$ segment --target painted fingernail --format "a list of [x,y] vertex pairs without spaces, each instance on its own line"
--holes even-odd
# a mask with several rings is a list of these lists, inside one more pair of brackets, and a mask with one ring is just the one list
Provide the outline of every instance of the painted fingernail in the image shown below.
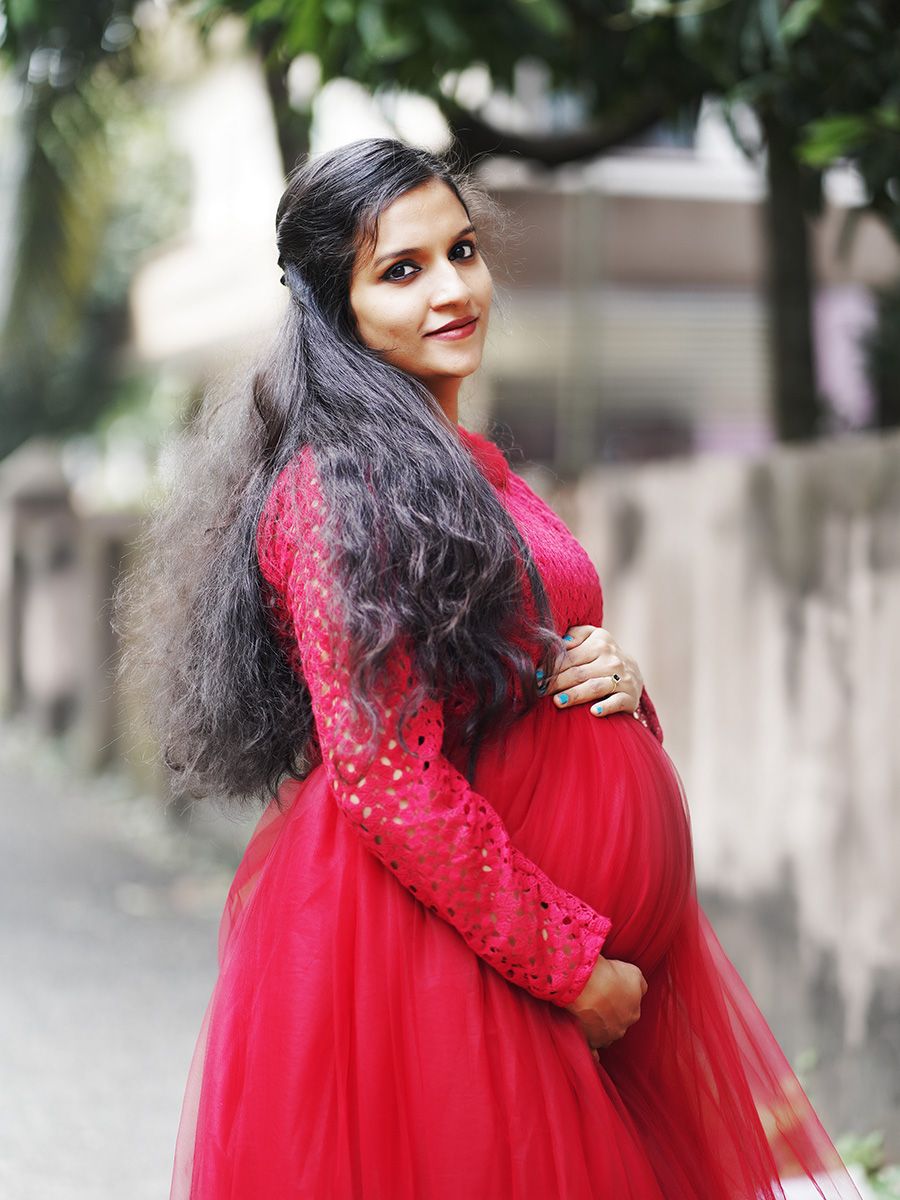
[[563,638],[564,641],[569,642],[573,640],[571,635],[566,634]]
[[544,673],[543,669],[538,668],[536,671],[536,675],[537,679],[542,679],[544,675]]
[[597,704],[592,707],[591,711],[595,714],[600,715],[603,710],[601,705]]
[[568,693],[561,693],[557,698],[559,705],[565,705],[568,700]]

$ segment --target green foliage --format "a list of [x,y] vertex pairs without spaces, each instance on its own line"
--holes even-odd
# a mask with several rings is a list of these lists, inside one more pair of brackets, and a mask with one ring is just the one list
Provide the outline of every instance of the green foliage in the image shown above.
[[36,0],[6,6],[0,55],[12,77],[21,81],[15,132],[23,152],[17,179],[12,270],[0,339],[0,456],[36,433],[63,434],[89,427],[113,400],[119,387],[118,351],[128,335],[126,300],[132,266],[141,252],[173,227],[184,200],[184,187],[143,94],[131,54],[135,28],[119,5],[108,3],[70,5]]
[[114,0],[82,0],[77,5],[65,0],[0,0],[0,52],[13,64],[21,66],[34,52],[53,48],[57,60],[54,69],[56,80],[69,76],[65,63],[77,61],[78,72],[81,76],[102,58],[113,58],[128,46],[135,36],[135,30],[126,6]]
[[[642,104],[672,119],[705,96],[717,96],[729,105],[748,104],[763,118],[776,121],[789,132],[800,162],[817,172],[847,158],[859,167],[869,192],[869,204],[900,235],[896,193],[900,174],[900,11],[892,0],[493,0],[488,6],[476,0],[326,0],[203,0],[200,11],[207,26],[227,11],[246,17],[250,39],[263,47],[269,59],[286,64],[303,52],[319,58],[323,82],[342,75],[375,89],[393,85],[431,95],[451,113],[446,79],[476,62],[486,65],[495,86],[511,88],[517,62],[534,57],[548,66],[552,87],[581,100],[584,122],[609,120]],[[528,154],[519,139],[516,152]]]
[[867,1181],[874,1194],[887,1200],[900,1200],[900,1166],[886,1164],[883,1144],[885,1135],[880,1131],[874,1131],[862,1136],[851,1132],[836,1140],[836,1147],[843,1161],[847,1164],[858,1164],[864,1169]]
[[804,137],[800,147],[800,157],[810,165],[821,169],[828,166],[838,159],[851,156],[867,140],[871,121],[863,114],[834,116],[812,121],[806,126]]
[[799,162],[819,172],[842,162],[852,163],[860,173],[867,193],[866,206],[885,219],[894,235],[900,239],[900,212],[897,188],[900,175],[900,13],[890,0],[793,0],[775,21],[771,9],[781,6],[760,2],[745,5],[745,18],[732,24],[720,18],[709,18],[695,51],[726,87],[726,95],[748,102],[761,116],[775,118],[791,133]]
[[[440,105],[461,148],[471,155],[511,153],[550,167],[593,157],[658,126],[697,112],[706,97],[722,101],[737,141],[751,158],[768,148],[767,248],[772,327],[786,331],[773,349],[774,424],[782,437],[812,437],[823,427],[813,371],[807,217],[819,215],[823,204],[821,173],[845,159],[857,165],[867,189],[865,207],[879,214],[900,240],[900,17],[895,0],[493,0],[485,6],[478,0],[241,0],[203,0],[204,21],[213,22],[226,11],[245,15],[251,39],[263,49],[270,70],[304,52],[318,57],[323,81],[345,75],[371,88],[407,88],[430,96]],[[546,66],[551,88],[570,99],[568,129],[520,133],[496,128],[458,105],[449,79],[475,62],[487,67],[493,86],[511,90],[517,64],[531,57]],[[734,114],[747,105],[756,114],[757,136],[740,134]],[[856,225],[848,220],[845,227],[847,241]]]
[[247,19],[249,37],[270,56],[286,63],[301,53],[313,53],[321,63],[323,83],[340,75],[352,78],[374,89],[388,85],[411,89],[441,100],[443,77],[481,62],[486,65],[496,86],[511,87],[516,66],[524,58],[538,58],[548,66],[555,87],[584,94],[587,112],[627,102],[627,89],[659,91],[662,86],[679,86],[679,65],[674,55],[678,32],[669,24],[658,23],[635,36],[634,30],[616,27],[624,5],[606,0],[584,3],[571,0],[494,0],[486,6],[479,0],[431,0],[427,5],[408,0],[204,0],[201,19],[206,26],[227,12],[238,12]]
[[823,8],[824,0],[796,0],[787,10],[781,18],[779,32],[783,43],[788,47],[807,33],[813,20],[821,14]]
[[[864,1135],[848,1132],[835,1140],[835,1146],[843,1162],[848,1165],[857,1165],[863,1168],[868,1185],[877,1197],[882,1197],[886,1200],[900,1200],[900,1168],[886,1162],[884,1147],[884,1134],[880,1131],[874,1131]],[[812,1084],[812,1075],[820,1063],[821,1055],[817,1046],[809,1046],[796,1055],[791,1064],[803,1089],[808,1091]]]

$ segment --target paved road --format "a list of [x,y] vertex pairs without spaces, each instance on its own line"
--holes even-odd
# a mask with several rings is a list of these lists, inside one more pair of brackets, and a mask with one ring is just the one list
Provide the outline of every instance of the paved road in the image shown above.
[[[215,946],[218,918],[236,858],[199,833],[177,832],[156,803],[135,794],[124,779],[78,780],[47,745],[0,726],[0,806],[3,836],[0,871],[0,1196],[5,1200],[166,1200],[173,1149],[187,1067],[215,973]],[[249,826],[237,828],[235,845],[249,836]]]

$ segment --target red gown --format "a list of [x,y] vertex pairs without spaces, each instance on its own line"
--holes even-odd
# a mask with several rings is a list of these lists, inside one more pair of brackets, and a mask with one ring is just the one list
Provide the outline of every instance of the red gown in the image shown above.
[[[428,701],[401,730],[393,723],[409,679],[410,655],[400,646],[378,694],[386,731],[374,757],[364,756],[345,701],[349,665],[318,527],[323,504],[311,451],[305,447],[279,475],[258,526],[257,552],[287,654],[310,685],[320,760],[303,782],[288,780],[261,817],[232,884],[221,923],[218,974],[191,1065],[175,1156],[171,1200],[729,1200],[781,1200],[790,1177],[803,1177],[810,1196],[859,1200],[859,1195],[781,1050],[697,902],[688,803],[646,691],[637,712],[594,717],[586,704],[562,711],[549,698],[484,747],[471,788],[445,706]],[[494,443],[459,426],[459,434],[528,542],[547,590],[558,633],[575,624],[603,624],[602,593],[596,569],[565,525],[508,465]],[[580,992],[600,952],[639,964],[648,982],[639,1021],[595,1059],[567,1003]]]

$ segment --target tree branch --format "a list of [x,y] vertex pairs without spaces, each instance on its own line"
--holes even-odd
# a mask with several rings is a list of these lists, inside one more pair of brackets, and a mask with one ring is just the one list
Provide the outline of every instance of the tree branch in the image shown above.
[[668,103],[661,97],[643,97],[630,112],[607,118],[603,122],[569,133],[541,133],[525,135],[499,129],[447,97],[438,96],[438,103],[462,152],[469,160],[481,155],[511,155],[551,167],[583,161],[598,156],[632,140],[652,128],[676,109],[670,98]]

